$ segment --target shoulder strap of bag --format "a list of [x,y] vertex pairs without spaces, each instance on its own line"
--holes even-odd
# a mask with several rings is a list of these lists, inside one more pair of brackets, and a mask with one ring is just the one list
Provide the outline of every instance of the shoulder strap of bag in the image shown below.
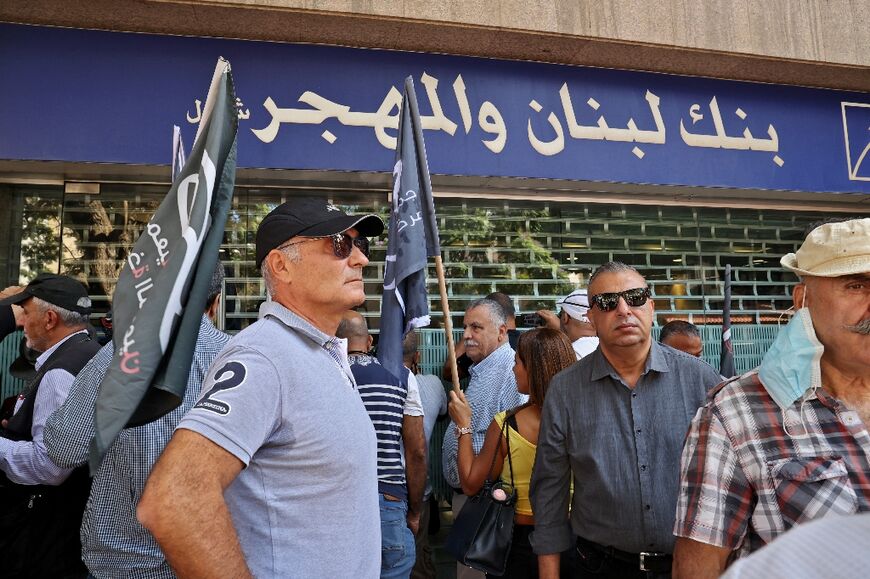
[[506,452],[511,474],[511,487],[514,488],[514,472],[510,449],[509,430],[511,429],[505,428],[508,426],[518,432],[518,426],[515,415],[517,410],[512,410],[507,412],[503,425],[503,434],[505,438],[507,448],[507,452]]
[[[486,474],[485,486],[496,482],[490,479],[490,475],[494,467],[498,454],[497,450],[493,455],[492,461],[489,469]],[[506,436],[507,422],[506,417],[502,424],[501,431],[501,436]]]

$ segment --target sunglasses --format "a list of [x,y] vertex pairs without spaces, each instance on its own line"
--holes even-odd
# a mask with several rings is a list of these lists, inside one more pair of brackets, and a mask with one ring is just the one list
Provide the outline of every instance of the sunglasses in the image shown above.
[[603,293],[595,295],[589,297],[590,304],[598,307],[601,311],[606,312],[616,309],[620,298],[624,299],[627,305],[631,307],[639,307],[645,304],[651,296],[651,292],[649,287],[641,287],[613,293]]
[[327,236],[311,237],[307,237],[300,241],[286,243],[275,249],[281,250],[286,247],[294,245],[299,245],[311,241],[322,239],[331,239],[333,248],[334,255],[338,258],[346,260],[351,254],[355,245],[367,259],[370,257],[370,246],[368,238],[361,236],[351,237],[348,233],[344,232]]

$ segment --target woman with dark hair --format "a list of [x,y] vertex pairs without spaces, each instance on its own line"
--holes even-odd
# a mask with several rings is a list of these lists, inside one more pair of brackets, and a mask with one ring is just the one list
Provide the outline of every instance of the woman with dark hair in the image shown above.
[[[484,444],[479,455],[474,455],[470,436],[459,435],[457,462],[463,493],[471,497],[479,492],[487,478],[494,481],[499,475],[504,482],[511,483],[511,465],[513,469],[513,483],[517,493],[513,539],[504,577],[529,579],[538,577],[538,564],[529,541],[529,536],[534,527],[534,519],[529,498],[529,490],[532,467],[534,463],[541,416],[541,409],[550,381],[555,374],[577,361],[576,355],[569,340],[561,331],[545,328],[539,328],[522,333],[518,342],[514,368],[518,392],[530,395],[527,403],[514,409],[497,414],[488,428]],[[470,429],[472,413],[463,393],[450,392],[449,413],[457,427]],[[506,433],[510,438],[511,460],[505,463],[507,444],[501,433],[505,419],[509,422]],[[492,472],[487,472],[492,464]]]

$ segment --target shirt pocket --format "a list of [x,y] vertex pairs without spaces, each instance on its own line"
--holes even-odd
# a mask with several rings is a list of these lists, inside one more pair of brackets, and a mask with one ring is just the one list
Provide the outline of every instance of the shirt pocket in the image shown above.
[[839,455],[827,457],[809,457],[785,459],[770,462],[769,466],[772,474],[777,501],[787,530],[793,525],[831,514],[855,514],[858,508],[858,499],[850,481],[845,462]]

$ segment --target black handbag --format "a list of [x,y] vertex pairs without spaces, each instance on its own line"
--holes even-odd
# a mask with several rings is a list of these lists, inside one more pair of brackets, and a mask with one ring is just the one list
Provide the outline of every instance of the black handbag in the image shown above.
[[[461,563],[490,575],[500,576],[504,574],[512,542],[515,508],[517,498],[514,485],[508,428],[509,416],[506,415],[502,428],[502,434],[505,438],[507,446],[507,457],[511,472],[511,484],[487,479],[479,493],[467,500],[455,520],[445,543],[445,549]],[[492,472],[497,452],[488,471]],[[505,497],[496,498],[494,494]]]

